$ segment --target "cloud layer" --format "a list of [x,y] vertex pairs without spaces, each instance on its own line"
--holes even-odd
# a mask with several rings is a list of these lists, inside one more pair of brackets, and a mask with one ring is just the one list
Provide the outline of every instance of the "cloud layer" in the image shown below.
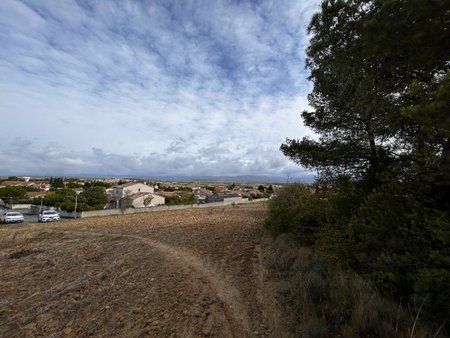
[[0,2],[0,112],[3,129],[0,133],[0,175],[20,174],[101,175],[283,175],[303,172],[279,152],[279,147],[286,137],[301,137],[310,132],[303,127],[298,113],[308,108],[306,96],[310,89],[304,64],[307,39],[305,29],[311,16],[318,8],[317,1],[169,1],[102,1],[6,0]]

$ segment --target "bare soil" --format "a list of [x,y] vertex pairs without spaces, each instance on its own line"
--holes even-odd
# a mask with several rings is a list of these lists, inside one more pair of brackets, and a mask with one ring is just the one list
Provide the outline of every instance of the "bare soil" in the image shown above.
[[254,205],[173,211],[83,219],[75,221],[14,227],[1,226],[0,233],[0,337],[262,337],[283,337],[262,261],[261,241],[266,208],[261,205]]

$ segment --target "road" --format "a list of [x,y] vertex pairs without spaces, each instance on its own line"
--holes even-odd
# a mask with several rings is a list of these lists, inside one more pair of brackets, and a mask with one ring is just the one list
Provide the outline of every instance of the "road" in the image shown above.
[[[28,214],[29,209],[17,209],[11,210],[0,206],[0,213],[2,213],[10,211],[16,211],[22,213],[24,216],[24,223],[16,223],[8,224],[8,226],[19,226],[25,224],[33,224],[38,223],[38,215],[32,215]],[[61,221],[66,221],[69,219],[61,219]]]

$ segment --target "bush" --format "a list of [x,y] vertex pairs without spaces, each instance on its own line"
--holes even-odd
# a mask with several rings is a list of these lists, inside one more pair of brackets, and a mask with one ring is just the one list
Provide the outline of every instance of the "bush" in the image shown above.
[[[422,309],[421,315],[426,317],[437,325],[441,324],[450,317],[450,252],[448,239],[450,234],[450,221],[447,212],[443,212],[436,209],[429,209],[412,195],[403,193],[399,186],[388,186],[381,190],[373,192],[361,207],[358,214],[352,219],[350,226],[352,233],[353,254],[352,261],[354,270],[371,279],[379,289],[398,300],[409,300],[411,304],[418,304]],[[450,322],[445,326],[450,329]]]
[[[93,210],[97,210],[97,208],[92,206],[90,206],[87,204],[82,202],[78,202],[80,203],[77,203],[77,212],[89,211]],[[67,211],[67,212],[71,212],[75,211],[75,206],[74,201],[67,201],[60,205],[60,207],[61,209]]]
[[272,235],[276,236],[282,233],[291,232],[302,244],[314,244],[317,239],[317,233],[319,228],[326,220],[329,192],[325,190],[321,190],[318,186],[309,186],[301,184],[291,184],[285,186],[278,191],[277,195],[269,201],[269,214],[265,224],[266,227]]
[[10,186],[6,187],[0,188],[0,199],[2,198],[7,202],[13,201],[11,202],[16,203],[16,201],[24,198],[27,191],[24,187],[14,186]]
[[165,200],[165,204],[168,205],[186,205],[195,204],[196,202],[195,198],[192,193],[187,193],[189,194],[176,195],[172,197],[166,197]]
[[287,235],[280,235],[273,241],[267,240],[263,245],[265,262],[270,276],[275,282],[278,303],[281,308],[283,319],[283,326],[287,328],[290,334],[285,337],[384,337],[440,337],[437,333],[438,329],[429,328],[421,318],[415,320],[419,309],[405,308],[382,297],[377,291],[373,284],[352,272],[342,270],[338,267],[325,261],[310,248],[306,247],[300,247]]
[[[444,323],[443,331],[450,332],[450,321],[444,322],[450,315],[450,225],[449,212],[430,207],[416,196],[406,191],[401,184],[391,183],[369,193],[365,192],[358,187],[358,183],[344,182],[332,190],[322,189],[318,186],[312,188],[302,185],[290,185],[283,188],[275,198],[270,201],[266,227],[272,235],[277,236],[281,233],[290,233],[299,245],[314,245],[321,257],[334,264],[353,271],[372,283],[382,295],[420,310],[420,317],[426,319],[437,328]],[[321,294],[311,288],[310,294]],[[317,280],[317,276],[311,275],[311,280]]]
[[100,186],[91,186],[93,187],[86,188],[78,197],[80,201],[85,203],[95,209],[103,209],[105,205],[108,201],[108,196],[105,191],[105,188]]
[[[74,201],[75,192],[71,189],[65,188],[61,189],[59,189],[48,195],[43,198],[43,205],[48,206],[52,206],[59,207],[64,204],[69,202],[70,201]],[[36,204],[40,204],[42,200],[38,198],[34,200],[35,205]]]

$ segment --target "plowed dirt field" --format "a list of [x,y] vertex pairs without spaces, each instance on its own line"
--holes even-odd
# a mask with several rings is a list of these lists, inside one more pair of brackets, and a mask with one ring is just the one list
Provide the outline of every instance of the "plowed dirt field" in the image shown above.
[[93,218],[51,224],[27,225],[17,227],[1,226],[0,234],[0,337],[267,337],[281,337],[283,332],[277,331],[273,304],[266,286],[260,244],[262,236],[265,205],[254,205],[158,212],[142,214]]

